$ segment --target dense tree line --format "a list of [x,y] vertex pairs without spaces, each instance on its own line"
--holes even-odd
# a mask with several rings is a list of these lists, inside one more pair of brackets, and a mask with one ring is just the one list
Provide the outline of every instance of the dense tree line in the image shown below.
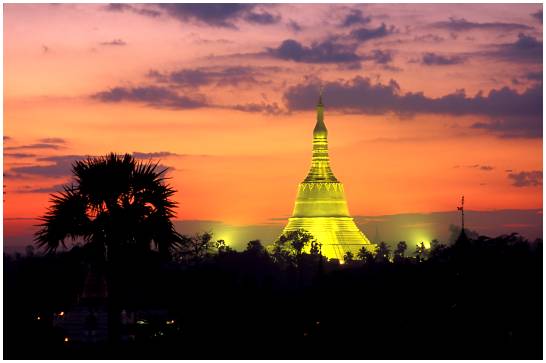
[[[174,230],[171,220],[176,204],[170,199],[174,192],[165,182],[164,171],[157,170],[158,164],[137,162],[129,155],[110,155],[76,162],[73,167],[74,181],[54,197],[35,238],[39,251],[29,246],[25,256],[4,256],[4,358],[330,358],[334,359],[483,358],[542,358],[542,241],[529,242],[516,234],[494,238],[472,236],[447,245],[433,240],[429,249],[422,242],[409,254],[407,242],[401,241],[392,247],[382,241],[375,250],[364,249],[344,254],[343,263],[322,257],[320,242],[304,230],[287,233],[266,249],[259,240],[249,241],[245,251],[235,251],[209,233],[186,237]],[[59,327],[52,323],[52,318],[81,304],[84,283],[91,274],[105,281],[109,339],[101,344],[71,344]],[[164,311],[169,318],[155,321],[151,318],[124,341],[123,314],[134,312]],[[62,249],[72,239],[74,247]]]

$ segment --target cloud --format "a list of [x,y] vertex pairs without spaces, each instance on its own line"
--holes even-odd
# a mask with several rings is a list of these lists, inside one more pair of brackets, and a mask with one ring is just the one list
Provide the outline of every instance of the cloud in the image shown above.
[[478,169],[484,171],[490,171],[494,170],[494,167],[492,166],[486,165],[475,164],[471,165],[457,165],[453,167],[456,168],[463,168]]
[[269,25],[278,23],[282,20],[280,15],[273,15],[267,12],[263,11],[259,13],[255,12],[251,12],[247,14],[244,18],[247,22],[255,24],[264,25]]
[[297,33],[298,32],[302,31],[303,29],[301,25],[292,19],[288,21],[287,26],[293,31]]
[[293,39],[288,39],[283,41],[279,47],[267,49],[268,54],[276,58],[298,62],[309,63],[333,63],[354,62],[359,60],[359,56],[355,53],[356,47],[352,45],[347,45],[337,42],[332,39],[313,43],[309,46],[306,46]]
[[279,107],[277,103],[275,102],[271,104],[263,103],[257,103],[239,104],[234,106],[233,109],[246,112],[255,113],[263,113],[269,115],[275,115],[286,114],[287,112]]
[[36,159],[39,162],[46,162],[50,164],[46,165],[38,165],[14,167],[9,170],[12,174],[12,177],[24,178],[30,176],[46,177],[55,178],[67,176],[71,174],[72,163],[76,160],[84,159],[88,156],[80,155],[63,155],[59,156],[55,156],[43,157]]
[[112,103],[127,102],[131,102],[142,103],[153,107],[179,109],[191,109],[209,106],[202,95],[196,95],[192,98],[182,95],[168,88],[153,86],[140,86],[138,87],[116,87],[107,91],[99,92],[91,96],[93,98],[102,102]]
[[259,81],[257,77],[266,77],[272,72],[278,71],[279,67],[261,67],[239,66],[234,66],[230,67],[204,67],[193,69],[180,69],[175,71],[164,73],[154,70],[149,70],[148,77],[160,83],[167,83],[174,86],[187,87],[198,87],[213,84],[217,86],[238,86],[243,83],[252,84],[260,84],[269,83],[269,81]]
[[157,4],[158,7],[166,11],[168,15],[180,21],[185,22],[191,21],[208,25],[210,26],[237,29],[234,23],[236,20],[247,17],[257,4],[238,4],[234,3],[214,4],[193,4],[169,3],[167,4]]
[[121,39],[113,39],[115,40],[105,42],[101,42],[100,44],[106,46],[123,46],[127,45],[127,43]]
[[518,187],[542,186],[543,176],[543,172],[538,170],[534,171],[525,171],[517,173],[508,173],[508,179],[512,180],[512,185]]
[[538,20],[542,23],[543,19],[543,10],[541,9],[536,12],[529,15],[533,16],[532,17]]
[[62,191],[64,188],[65,184],[57,184],[52,186],[46,187],[42,187],[34,188],[30,186],[25,186],[15,191],[18,193],[56,193]]
[[543,73],[541,72],[529,72],[523,77],[529,80],[536,81],[542,81],[543,79]]
[[414,37],[413,41],[417,42],[421,42],[440,43],[446,40],[442,37],[436,34],[432,34],[428,33],[430,34],[426,34]]
[[132,154],[134,158],[148,159],[161,158],[175,156],[179,156],[179,154],[174,153],[166,151],[162,151],[158,152],[151,152],[147,153],[141,152],[133,152]]
[[4,153],[4,157],[13,158],[29,158],[37,156],[35,155],[37,154],[25,153]]
[[371,21],[371,17],[369,16],[364,16],[362,11],[358,9],[351,9],[348,14],[344,17],[343,21],[340,23],[340,27],[349,27],[357,24],[359,25],[363,25],[367,24]]
[[113,3],[106,5],[104,9],[107,11],[116,12],[120,12],[129,11],[137,14],[146,16],[154,18],[158,17],[162,14],[159,11],[143,7],[140,7],[123,3]]
[[3,140],[4,142],[7,141],[11,140],[12,138],[9,136],[3,136]]
[[[274,15],[265,10],[264,5],[260,5],[261,11],[254,11],[258,5],[254,4],[220,3],[160,3],[156,4],[128,5],[130,4],[109,4],[104,10],[115,12],[123,12],[127,11],[146,16],[155,18],[164,15],[185,23],[189,22],[222,28],[237,29],[236,23],[239,21],[244,21],[248,23],[260,25],[269,25],[278,23],[282,20],[280,15]],[[270,3],[267,7],[273,7]]]
[[422,55],[421,63],[428,66],[437,65],[451,65],[460,64],[464,62],[466,58],[459,56],[445,56],[430,52],[427,52]]
[[482,30],[496,30],[500,31],[529,30],[534,29],[531,27],[523,24],[513,23],[494,22],[482,23],[468,21],[463,18],[459,18],[459,19],[450,16],[449,21],[444,21],[433,23],[432,27],[445,30],[459,32],[459,31]]
[[392,62],[392,52],[383,50],[376,49],[371,52],[371,54],[362,57],[363,60],[369,60],[373,61],[377,64],[388,64]]
[[14,146],[4,147],[4,150],[13,150],[32,149],[52,149],[56,150],[61,148],[61,146],[57,144],[51,143],[37,143],[33,144],[23,145],[18,146]]
[[[329,108],[347,113],[385,114],[391,112],[405,117],[420,113],[458,115],[482,115],[499,120],[500,124],[475,123],[472,128],[490,129],[494,133],[504,137],[541,137],[542,131],[542,84],[537,84],[520,93],[510,88],[493,89],[486,95],[480,92],[474,96],[467,96],[463,90],[459,90],[453,93],[437,98],[426,97],[422,92],[402,92],[397,82],[393,80],[386,84],[379,83],[373,84],[370,79],[358,76],[348,81],[336,81],[322,82],[316,79],[291,87],[284,93],[284,100],[289,110],[307,110],[315,104],[320,84],[325,86],[325,101]],[[500,127],[504,130],[495,130]]]
[[387,27],[384,22],[382,25],[376,28],[361,28],[355,29],[350,32],[350,36],[356,40],[361,42],[365,42],[374,39],[385,37],[395,32],[394,26]]
[[42,143],[61,144],[65,144],[66,142],[66,140],[62,138],[54,137],[50,137],[52,138],[44,138],[37,140]]
[[[27,179],[30,177],[54,178],[67,177],[71,175],[72,166],[75,161],[80,160],[85,160],[93,155],[57,155],[55,156],[50,156],[37,158],[36,161],[40,163],[47,163],[47,165],[37,165],[13,167],[6,173],[8,178],[17,179]],[[142,158],[165,156],[169,152],[143,153],[136,152],[132,154],[136,158]],[[175,170],[173,167],[160,164],[158,166],[159,170],[166,169],[169,171]],[[177,154],[170,153],[168,154],[173,156]]]
[[493,46],[494,49],[489,51],[481,52],[482,55],[497,58],[503,60],[521,62],[533,62],[542,64],[543,43],[534,37],[520,33],[517,40],[513,43],[507,43]]
[[478,122],[471,125],[471,128],[485,130],[501,137],[502,138],[542,138],[542,118],[538,116],[534,117],[521,117],[513,116],[511,117],[506,117],[502,120],[496,120],[488,122]]
[[[414,113],[436,113],[457,115],[470,114],[478,114],[494,116],[515,115],[515,116],[528,115],[536,116],[542,114],[542,87],[534,86],[521,93],[507,87],[497,90],[491,90],[485,97],[481,91],[473,97],[468,97],[462,89],[453,93],[437,98],[426,97],[422,92],[412,92],[402,93],[397,82],[393,80],[386,84],[379,83],[373,84],[370,79],[358,76],[348,81],[338,81],[324,82],[329,107],[340,110],[356,110],[374,114],[383,114],[389,112],[393,112],[401,114]],[[295,110],[308,109],[316,100],[319,81],[315,79],[303,84],[294,86],[288,89],[284,96],[289,108]]]

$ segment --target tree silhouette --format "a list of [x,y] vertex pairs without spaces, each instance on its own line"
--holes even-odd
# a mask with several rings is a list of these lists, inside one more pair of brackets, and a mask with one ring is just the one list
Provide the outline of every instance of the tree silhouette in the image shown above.
[[165,183],[164,170],[158,170],[158,164],[150,162],[137,162],[130,154],[120,155],[112,153],[101,157],[90,157],[85,160],[75,162],[72,167],[73,181],[71,185],[64,186],[64,191],[51,196],[51,203],[35,236],[35,243],[46,250],[48,254],[52,254],[61,246],[66,247],[65,240],[83,240],[92,271],[102,271],[105,267],[108,290],[108,310],[109,338],[114,341],[118,340],[120,331],[121,295],[123,276],[130,275],[138,269],[147,266],[141,259],[151,257],[152,246],[165,258],[170,256],[171,252],[183,242],[182,238],[175,230],[171,221],[176,203],[170,199],[175,191]]
[[417,244],[416,247],[415,253],[415,257],[418,262],[422,262],[426,257],[426,248],[424,244],[424,242],[420,242],[420,244]]
[[247,252],[248,252],[252,254],[257,255],[264,253],[265,253],[265,249],[261,243],[261,241],[259,240],[252,240],[247,243],[246,253]]
[[354,256],[352,252],[351,251],[347,251],[344,256],[343,258],[346,263],[350,263],[354,260]]
[[72,167],[73,184],[64,186],[64,191],[52,196],[51,205],[45,215],[41,218],[43,222],[35,236],[35,241],[38,246],[46,249],[48,253],[56,251],[60,245],[66,248],[65,239],[81,239],[87,244],[92,244],[98,252],[95,257],[114,262],[122,257],[127,250],[150,251],[152,244],[163,255],[167,255],[182,242],[181,237],[175,230],[171,221],[176,203],[171,198],[175,191],[165,183],[164,170],[158,170],[158,164],[150,162],[137,162],[130,154],[120,155],[112,153],[101,157],[90,157],[85,160],[75,162]]
[[377,260],[381,262],[389,262],[390,251],[390,247],[384,242],[380,242],[378,246],[377,252],[376,259]]
[[290,231],[280,236],[278,240],[275,241],[273,248],[273,257],[278,261],[282,261],[298,265],[301,265],[304,249],[314,241],[313,235],[303,229],[298,229],[293,231]]
[[375,258],[374,259],[374,254],[367,249],[366,247],[362,247],[358,252],[357,255],[358,259],[362,260],[365,263],[369,264],[374,262]]
[[397,245],[395,250],[394,251],[394,260],[395,262],[399,262],[403,260],[405,257],[405,252],[407,249],[407,245],[406,241],[400,241]]

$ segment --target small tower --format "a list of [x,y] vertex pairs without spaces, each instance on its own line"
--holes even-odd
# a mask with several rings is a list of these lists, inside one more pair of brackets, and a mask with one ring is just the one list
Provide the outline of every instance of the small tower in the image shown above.
[[464,243],[468,241],[468,238],[465,232],[464,223],[464,194],[461,199],[461,206],[456,208],[458,209],[457,210],[461,211],[461,231],[459,236],[456,241],[456,243]]

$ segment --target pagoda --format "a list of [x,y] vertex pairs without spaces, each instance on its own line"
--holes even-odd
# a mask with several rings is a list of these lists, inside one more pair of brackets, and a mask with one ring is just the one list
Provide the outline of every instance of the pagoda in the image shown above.
[[339,259],[343,263],[346,252],[350,252],[355,256],[363,246],[371,252],[375,251],[375,247],[359,229],[350,215],[345,196],[343,184],[335,177],[330,167],[327,137],[328,133],[324,120],[324,108],[321,91],[316,109],[317,113],[317,118],[313,133],[313,150],[311,168],[306,178],[299,185],[296,201],[292,215],[283,231],[285,233],[299,229],[303,229],[310,233],[321,245],[321,252],[324,257]]

